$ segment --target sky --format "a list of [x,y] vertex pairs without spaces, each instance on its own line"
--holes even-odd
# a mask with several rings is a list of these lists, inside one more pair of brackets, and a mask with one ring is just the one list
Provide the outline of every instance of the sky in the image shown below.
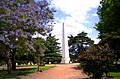
[[54,12],[55,23],[56,23],[53,28],[52,34],[57,36],[55,37],[58,38],[60,43],[61,43],[62,35],[62,25],[64,21],[65,27],[65,31],[68,37],[71,33],[74,36],[83,31],[87,33],[88,33],[88,37],[90,37],[93,41],[94,39],[94,41],[96,45],[99,41],[98,37],[97,39],[99,33],[95,28],[94,30],[95,25],[99,20],[97,13],[97,9],[100,3],[100,0],[52,0],[51,2],[52,4],[52,8],[53,6],[56,10],[55,14]]

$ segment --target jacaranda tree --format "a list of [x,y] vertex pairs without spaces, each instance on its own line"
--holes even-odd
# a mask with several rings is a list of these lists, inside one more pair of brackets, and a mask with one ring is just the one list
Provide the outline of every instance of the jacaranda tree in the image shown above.
[[0,3],[0,42],[3,46],[4,50],[1,52],[4,53],[7,64],[8,71],[10,74],[12,69],[11,63],[11,59],[14,58],[15,52],[20,49],[27,47],[28,48],[27,44],[28,45],[31,45],[32,43],[32,37],[35,33],[36,32],[40,33],[40,34],[44,35],[51,30],[48,25],[49,22],[54,22],[52,21],[53,17],[53,11],[55,11],[51,8],[49,8],[49,5],[47,1],[45,0],[40,0],[37,2],[36,2],[33,0],[1,0]]

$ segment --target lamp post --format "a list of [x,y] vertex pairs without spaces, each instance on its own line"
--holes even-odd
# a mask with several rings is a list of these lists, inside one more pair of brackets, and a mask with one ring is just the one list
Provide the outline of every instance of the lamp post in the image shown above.
[[[40,46],[38,44],[38,51],[37,49],[38,55],[38,73],[40,70]],[[37,38],[39,41],[39,33],[37,31]]]
[[[38,52],[37,50],[38,54],[38,72],[41,72],[40,67],[40,46],[38,44]],[[51,29],[53,28],[53,23],[52,21],[49,25],[48,23],[49,29]],[[37,33],[37,37],[39,40],[39,33]],[[54,24],[55,24],[55,23],[54,22]]]

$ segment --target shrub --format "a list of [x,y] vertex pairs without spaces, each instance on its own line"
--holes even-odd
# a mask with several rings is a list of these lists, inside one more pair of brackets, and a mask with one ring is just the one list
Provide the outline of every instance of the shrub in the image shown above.
[[113,64],[113,60],[115,60],[113,58],[114,54],[112,50],[110,49],[108,45],[100,46],[101,45],[96,45],[94,46],[93,46],[88,49],[80,54],[80,64],[84,71],[85,72],[89,75],[93,75],[93,77],[97,79],[101,79],[101,78],[104,73],[107,74],[108,73],[110,69]]

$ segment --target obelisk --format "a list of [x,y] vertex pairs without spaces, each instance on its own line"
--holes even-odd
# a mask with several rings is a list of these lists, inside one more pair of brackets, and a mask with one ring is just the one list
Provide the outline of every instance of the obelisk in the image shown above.
[[64,24],[63,22],[62,33],[62,59],[61,63],[69,63],[70,61],[69,53],[68,44],[68,40],[66,32],[65,34],[65,29]]

